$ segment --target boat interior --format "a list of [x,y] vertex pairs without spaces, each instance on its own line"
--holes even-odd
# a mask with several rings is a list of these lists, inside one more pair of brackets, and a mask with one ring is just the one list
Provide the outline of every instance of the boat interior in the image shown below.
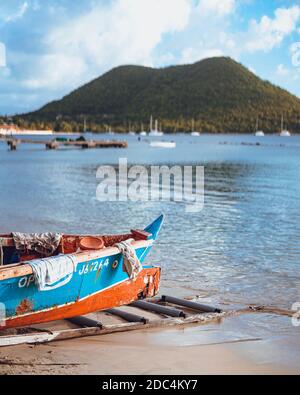
[[12,234],[0,235],[0,270],[12,266],[17,266],[32,260],[45,258],[51,256],[56,256],[62,254],[71,254],[80,253],[86,251],[94,251],[101,250],[112,247],[116,244],[127,240],[132,239],[136,241],[147,240],[152,236],[151,233],[140,230],[132,230],[131,233],[118,235],[95,235],[91,236],[87,235],[62,235],[57,249],[50,255],[39,253],[33,250],[27,249],[18,250],[16,247],[14,238]]

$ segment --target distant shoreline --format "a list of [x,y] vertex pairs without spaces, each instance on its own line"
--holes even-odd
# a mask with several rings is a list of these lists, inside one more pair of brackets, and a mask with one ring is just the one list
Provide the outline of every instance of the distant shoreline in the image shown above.
[[[137,132],[133,135],[127,132],[116,132],[112,133],[104,132],[95,132],[91,131],[81,132],[55,132],[31,131],[29,130],[25,132],[9,133],[0,133],[0,137],[4,137],[29,136],[77,136],[89,134],[98,135],[109,135],[111,136],[118,135],[134,137],[153,138],[149,134],[145,135],[141,135],[141,133]],[[266,137],[281,137],[279,133],[266,133],[264,137],[256,136],[252,133],[239,133],[217,132],[219,133],[211,132],[206,132],[202,133],[197,137],[191,136],[191,132],[176,132],[178,133],[171,132],[167,132],[160,136],[162,138],[168,136],[188,136],[196,138],[200,138],[204,136],[252,136],[258,139],[262,140]],[[300,133],[293,133],[290,137],[300,136]],[[155,135],[154,138],[158,138]]]

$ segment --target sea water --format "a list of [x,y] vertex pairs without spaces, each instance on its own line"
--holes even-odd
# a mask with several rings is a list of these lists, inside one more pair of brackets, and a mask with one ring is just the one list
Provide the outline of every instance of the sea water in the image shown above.
[[[148,137],[139,141],[137,136],[116,136],[112,138],[128,140],[129,149],[86,150],[62,148],[56,151],[46,151],[44,146],[21,144],[15,152],[10,152],[4,144],[0,144],[0,232],[16,231],[33,232],[53,231],[72,233],[106,233],[125,232],[133,228],[142,228],[162,213],[167,217],[158,242],[147,261],[162,266],[162,291],[173,295],[184,296],[199,295],[203,300],[221,306],[270,305],[290,309],[294,303],[300,301],[300,137],[282,138],[275,136],[259,138],[253,136],[205,135],[194,137],[189,135],[165,136],[160,139],[176,141],[177,145],[174,150],[150,148]],[[187,213],[184,204],[173,202],[99,202],[96,198],[96,170],[101,165],[117,165],[120,158],[127,158],[129,164],[150,165],[197,165],[205,167],[205,202],[203,210],[197,213]],[[100,139],[104,136],[88,136]]]

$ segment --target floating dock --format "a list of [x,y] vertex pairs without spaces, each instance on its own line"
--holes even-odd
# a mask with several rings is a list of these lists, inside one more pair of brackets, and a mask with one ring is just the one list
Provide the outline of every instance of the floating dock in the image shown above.
[[85,149],[93,149],[118,148],[122,149],[128,147],[128,143],[126,141],[106,140],[71,140],[61,141],[55,140],[45,141],[47,140],[28,139],[22,138],[18,139],[14,138],[0,138],[0,141],[6,143],[12,151],[17,149],[18,145],[23,144],[33,144],[44,145],[47,150],[55,150],[61,147],[73,147]]

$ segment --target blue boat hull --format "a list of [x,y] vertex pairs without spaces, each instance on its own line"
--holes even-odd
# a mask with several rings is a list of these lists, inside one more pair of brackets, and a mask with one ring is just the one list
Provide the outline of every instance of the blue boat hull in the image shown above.
[[[6,318],[0,329],[24,326],[72,317],[127,304],[137,299],[154,296],[158,292],[160,277],[160,269],[152,266],[143,266],[143,270],[135,280],[130,280],[127,273],[123,269],[123,257],[119,252],[105,255],[100,251],[98,255],[96,251],[91,254],[87,254],[85,259],[78,262],[76,271],[69,283],[59,288],[45,292],[39,291],[35,283],[33,274],[16,276],[0,281],[0,301],[2,308],[4,305]],[[144,243],[140,242],[136,252],[139,259],[143,263],[158,235],[163,219],[162,216],[144,230],[152,234],[151,239]],[[84,258],[84,253],[79,256]]]

